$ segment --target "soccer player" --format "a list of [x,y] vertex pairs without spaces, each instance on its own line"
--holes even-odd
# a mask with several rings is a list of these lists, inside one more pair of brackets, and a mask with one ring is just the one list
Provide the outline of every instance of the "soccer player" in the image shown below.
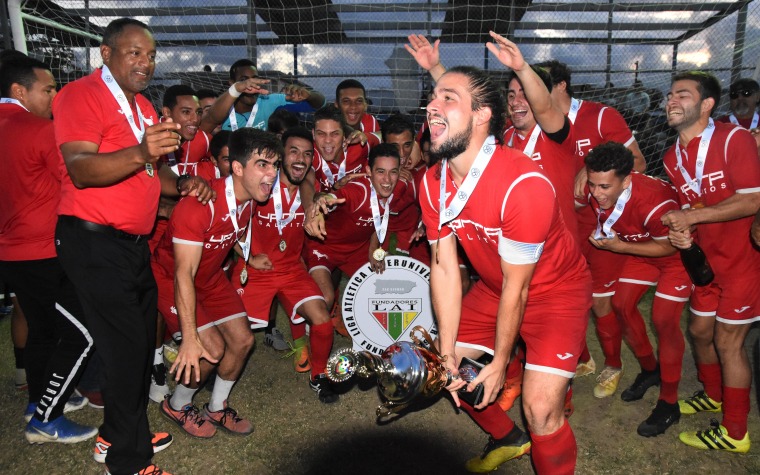
[[218,97],[208,114],[203,119],[203,130],[213,130],[217,125],[222,124],[222,129],[234,131],[243,127],[251,127],[266,130],[270,115],[279,107],[289,103],[306,101],[315,109],[324,106],[324,97],[321,93],[295,85],[286,86],[281,93],[271,93],[264,87],[269,81],[258,76],[257,68],[251,60],[241,59],[231,65],[229,79],[230,88]]
[[[170,369],[178,383],[172,396],[164,400],[160,407],[161,412],[193,437],[208,438],[215,434],[217,426],[235,434],[246,435],[253,431],[251,423],[237,414],[227,403],[231,389],[241,372],[254,341],[243,304],[221,266],[236,242],[240,241],[241,253],[248,260],[252,240],[251,219],[257,202],[266,202],[271,191],[282,155],[282,145],[273,134],[250,128],[244,128],[232,133],[229,140],[231,175],[222,180],[213,181],[212,187],[220,198],[211,206],[204,206],[194,200],[181,200],[172,214],[168,228],[152,257],[151,265],[159,288],[159,311],[164,315],[168,329],[174,337],[182,336],[177,358]],[[209,403],[200,412],[192,403],[193,395],[216,366],[217,374]],[[244,270],[233,278],[245,284],[248,272]]]
[[317,191],[337,190],[345,186],[350,180],[363,176],[371,147],[380,142],[371,134],[357,144],[350,144],[348,140],[350,129],[339,109],[332,105],[328,105],[315,111],[313,132],[315,153],[312,166],[316,182],[315,187]]
[[346,79],[336,86],[335,104],[341,111],[348,126],[355,130],[359,130],[368,135],[375,132],[379,132],[381,128],[379,121],[371,114],[367,113],[368,102],[366,96],[366,90],[363,84],[357,80],[353,79]]
[[396,250],[400,253],[416,259],[429,266],[430,261],[429,244],[418,239],[425,236],[420,230],[422,222],[418,199],[418,191],[422,178],[427,170],[426,164],[422,161],[419,146],[414,139],[415,134],[414,127],[411,117],[398,114],[389,117],[382,125],[382,136],[383,142],[395,145],[399,151],[402,168],[410,172],[407,189],[410,205],[400,210],[391,222],[389,228],[389,233],[396,233]]
[[666,104],[667,123],[678,132],[677,142],[664,156],[665,170],[677,190],[682,210],[668,212],[661,219],[670,229],[669,238],[674,246],[686,250],[695,241],[704,251],[715,274],[712,284],[695,289],[690,302],[689,332],[692,337],[698,377],[705,387],[689,398],[679,401],[681,414],[723,411],[723,421],[704,431],[680,433],[680,440],[691,447],[746,453],[750,447],[747,423],[750,400],[751,371],[743,345],[751,324],[760,313],[760,252],[752,246],[749,235],[753,217],[760,207],[760,162],[753,137],[740,126],[712,121],[711,115],[719,103],[721,88],[719,80],[706,72],[682,72],[674,76]]
[[228,143],[231,132],[229,131],[221,131],[212,137],[209,147],[209,156],[217,168],[218,173],[218,177],[223,178],[230,175],[230,169],[229,150]]
[[[597,228],[588,238],[591,244],[605,254],[616,253],[626,257],[618,269],[618,289],[612,299],[612,306],[622,325],[622,335],[633,351],[641,367],[641,371],[632,385],[620,395],[627,402],[640,400],[651,386],[661,384],[660,395],[654,411],[637,429],[639,435],[649,437],[661,434],[671,425],[679,421],[678,388],[685,344],[680,324],[683,307],[691,292],[692,285],[676,251],[667,239],[669,229],[659,220],[666,212],[679,209],[676,192],[669,183],[633,171],[634,158],[630,150],[620,143],[610,142],[597,146],[585,156],[589,193],[586,201],[597,217]],[[657,335],[659,360],[655,357],[638,304],[650,284],[656,286],[651,312],[652,319]],[[600,339],[606,358],[620,360],[621,332],[617,332],[614,338]]]
[[406,184],[398,186],[400,169],[400,159],[396,145],[382,144],[371,150],[365,170],[366,175],[355,179],[331,193],[321,192],[314,196],[318,209],[325,210],[337,203],[337,207],[325,217],[325,233],[315,239],[307,239],[305,258],[309,271],[321,290],[328,308],[332,308],[335,298],[335,289],[331,277],[332,271],[339,269],[350,276],[369,261],[371,268],[379,274],[384,270],[384,253],[377,252],[383,243],[388,230],[391,209],[403,204],[396,196],[403,195]]
[[150,267],[147,240],[157,213],[159,194],[193,196],[190,200],[205,203],[214,197],[206,182],[198,177],[179,179],[171,169],[157,165],[160,156],[179,150],[179,124],[167,121],[160,124],[152,104],[139,93],[148,86],[155,69],[156,46],[151,32],[144,23],[126,17],[111,22],[105,29],[100,50],[104,66],[90,75],[66,85],[53,101],[55,136],[67,172],[62,179],[56,242],[60,262],[74,286],[85,311],[86,320],[104,366],[105,379],[102,389],[105,408],[100,436],[110,443],[105,460],[111,473],[165,473],[151,463],[154,450],[146,412],[156,325],[157,289]]
[[[535,468],[539,474],[571,474],[574,470],[577,449],[574,436],[564,416],[564,400],[586,329],[590,299],[590,276],[577,246],[563,222],[554,186],[531,158],[502,144],[506,105],[497,85],[483,72],[471,67],[457,67],[438,77],[433,98],[427,107],[431,139],[431,168],[424,177],[420,201],[432,255],[431,290],[439,330],[438,347],[455,379],[448,387],[455,402],[491,436],[482,456],[471,459],[465,467],[472,472],[486,472],[531,450]],[[522,398],[531,437],[517,427],[495,401],[504,384],[506,368],[519,334],[528,347]],[[531,70],[514,44],[492,32],[495,43],[486,44],[501,62],[527,79]],[[460,243],[480,278],[462,298],[456,244]],[[493,361],[483,367],[475,379],[467,382],[458,377],[462,357],[477,359],[485,353],[493,355]],[[483,385],[483,401],[473,406],[457,395],[459,390],[473,391],[479,383]],[[416,54],[414,42],[408,49]]]
[[163,159],[177,175],[183,175],[200,176],[209,181],[216,178],[211,161],[205,160],[208,156],[211,137],[209,133],[199,128],[201,121],[202,109],[195,92],[187,85],[173,85],[166,90],[163,99],[162,116],[164,120],[168,118],[181,126],[178,132],[182,140],[178,151],[167,154]]
[[[567,65],[556,60],[552,60],[537,64],[549,71],[553,85],[551,91],[552,98],[574,125],[574,132],[576,143],[576,159],[575,198],[581,202],[585,201],[584,191],[587,184],[587,178],[584,160],[591,149],[603,143],[612,141],[624,144],[634,155],[634,170],[644,173],[646,169],[646,162],[636,140],[622,116],[616,109],[597,102],[577,99],[573,97],[571,72]],[[603,339],[620,333],[619,324],[611,305],[611,298],[615,293],[617,281],[609,275],[618,272],[621,264],[618,257],[600,251],[589,242],[587,238],[596,228],[597,220],[589,206],[577,207],[578,232],[581,249],[591,268],[593,292],[592,297],[592,314],[595,318],[598,338]],[[608,357],[605,362],[605,368],[598,377],[597,394],[614,395],[622,373],[622,363]],[[597,368],[586,346],[580,357],[576,377],[594,373]]]
[[[61,172],[51,116],[51,105],[56,94],[56,83],[48,65],[22,55],[3,60],[0,66],[0,137],[4,146],[0,161],[3,170],[0,180],[4,193],[3,204],[0,210],[0,282],[6,282],[13,287],[18,301],[14,308],[23,305],[26,321],[21,320],[28,328],[25,350],[26,385],[28,383],[28,404],[25,414],[27,422],[25,437],[31,443],[76,443],[92,438],[97,434],[97,428],[79,424],[63,416],[67,403],[92,351],[93,342],[85,321],[83,311],[72,285],[60,265],[54,243]],[[14,327],[18,326],[18,317],[14,316]]]
[[308,337],[311,356],[311,371],[310,386],[317,394],[322,403],[332,403],[338,401],[338,395],[334,393],[326,376],[326,365],[333,342],[333,328],[321,290],[308,273],[301,258],[305,237],[303,230],[304,213],[300,197],[299,185],[305,179],[311,165],[313,152],[311,132],[302,127],[295,127],[286,131],[282,137],[285,153],[276,184],[268,201],[258,206],[252,221],[254,239],[248,266],[240,259],[232,271],[233,276],[239,275],[244,268],[248,268],[248,283],[243,283],[233,278],[233,285],[243,300],[252,329],[267,327],[270,317],[270,306],[275,296],[290,319],[295,351],[307,351],[304,319],[310,324],[310,331]]

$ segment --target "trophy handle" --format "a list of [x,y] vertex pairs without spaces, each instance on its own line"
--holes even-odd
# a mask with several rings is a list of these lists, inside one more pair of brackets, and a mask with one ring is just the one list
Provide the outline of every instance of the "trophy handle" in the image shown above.
[[[438,351],[431,336],[423,326],[417,325],[411,330],[410,335],[411,338],[416,345],[421,347],[425,347],[432,353],[439,358],[441,362],[445,362],[448,356],[441,355]],[[422,337],[425,341],[424,345],[421,341],[419,337],[415,333],[419,332]]]

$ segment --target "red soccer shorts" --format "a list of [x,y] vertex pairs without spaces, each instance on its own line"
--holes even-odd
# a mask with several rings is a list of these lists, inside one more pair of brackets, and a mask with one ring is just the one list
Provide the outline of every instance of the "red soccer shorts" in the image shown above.
[[[589,310],[591,303],[589,283],[584,279],[568,280],[544,299],[529,299],[519,333],[526,345],[526,369],[556,374],[569,378],[574,377],[578,358],[585,341]],[[457,346],[472,348],[492,354],[495,342],[496,318],[499,302],[499,296],[493,294],[481,281],[476,281],[463,299]]]
[[[220,268],[218,272],[203,289],[196,288],[196,324],[198,332],[236,318],[246,318],[245,308],[235,289]],[[172,277],[167,276],[162,272],[154,272],[158,288],[158,309],[164,317],[167,328],[173,338],[181,335],[181,330],[175,305],[174,292],[174,281]]]
[[615,294],[618,279],[628,257],[627,255],[598,249],[589,242],[587,234],[585,241],[581,242],[581,250],[589,265],[592,278],[592,291],[593,297],[609,297]]
[[748,324],[760,319],[760,287],[757,276],[742,276],[742,279],[718,283],[714,281],[709,285],[704,287],[695,287],[690,304],[690,311],[697,316],[714,316],[719,321],[729,324]]
[[268,324],[271,301],[276,297],[293,323],[298,324],[305,320],[296,313],[301,305],[310,300],[317,299],[324,301],[321,291],[304,267],[293,267],[287,270],[275,271],[264,271],[248,268],[248,280],[245,285],[241,285],[239,279],[235,279],[234,276],[239,276],[242,266],[242,260],[239,260],[232,273],[233,277],[233,286],[243,301],[252,328],[265,328]]

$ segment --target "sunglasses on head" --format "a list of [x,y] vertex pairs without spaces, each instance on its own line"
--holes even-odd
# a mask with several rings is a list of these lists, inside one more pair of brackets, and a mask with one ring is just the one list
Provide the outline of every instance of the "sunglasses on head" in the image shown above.
[[742,90],[740,91],[736,91],[732,92],[731,91],[729,95],[731,99],[735,99],[739,97],[739,95],[743,96],[744,97],[748,97],[757,92],[758,91]]

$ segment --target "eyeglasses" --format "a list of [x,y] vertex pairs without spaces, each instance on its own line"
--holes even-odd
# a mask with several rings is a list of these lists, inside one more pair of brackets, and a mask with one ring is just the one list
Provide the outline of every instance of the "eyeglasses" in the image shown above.
[[730,92],[729,97],[732,99],[736,99],[741,95],[744,97],[748,97],[754,94],[759,91],[742,90],[740,91],[736,91]]

